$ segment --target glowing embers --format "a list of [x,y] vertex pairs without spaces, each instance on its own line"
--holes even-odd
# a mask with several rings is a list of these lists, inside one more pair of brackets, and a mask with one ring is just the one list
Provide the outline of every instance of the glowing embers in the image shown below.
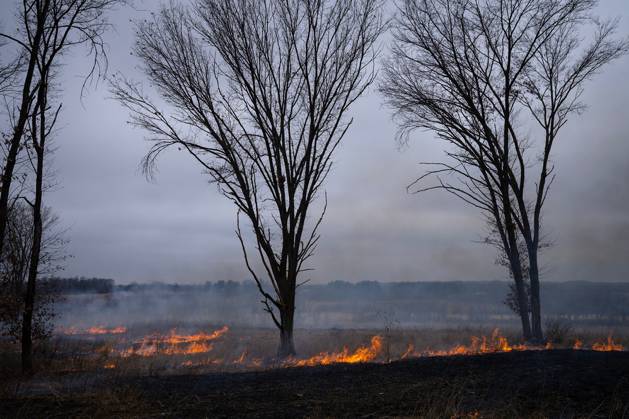
[[213,348],[212,342],[227,333],[229,329],[226,325],[210,334],[204,333],[185,335],[179,334],[174,330],[167,335],[153,334],[142,338],[136,341],[130,347],[120,351],[121,357],[139,356],[148,357],[160,354],[167,355],[179,355],[202,354],[211,352]]

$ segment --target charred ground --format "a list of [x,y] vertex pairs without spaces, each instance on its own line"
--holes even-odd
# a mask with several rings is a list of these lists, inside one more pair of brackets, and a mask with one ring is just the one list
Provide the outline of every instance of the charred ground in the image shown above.
[[547,350],[489,354],[474,356],[455,356],[412,359],[383,364],[338,365],[282,369],[254,372],[159,376],[109,376],[81,385],[52,386],[29,394],[21,391],[11,395],[5,392],[0,403],[0,417],[152,417],[164,415],[168,417],[337,417],[341,416],[364,417],[399,416],[444,417],[626,417],[629,413],[629,353],[562,350]]

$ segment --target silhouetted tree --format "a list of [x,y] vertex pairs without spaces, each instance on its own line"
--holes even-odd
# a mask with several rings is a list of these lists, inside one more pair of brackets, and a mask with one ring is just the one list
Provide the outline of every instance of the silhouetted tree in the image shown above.
[[[264,299],[263,303],[280,332],[279,356],[294,355],[293,334],[296,286],[319,240],[317,229],[326,210],[311,220],[312,204],[322,191],[322,185],[331,168],[333,154],[352,122],[346,118],[347,111],[374,79],[375,43],[383,28],[379,0],[198,0],[189,8],[174,6],[163,8],[155,18],[139,25],[134,53],[142,60],[144,72],[167,106],[146,97],[139,85],[122,79],[113,80],[115,97],[131,110],[134,124],[148,131],[153,145],[145,159],[145,169],[150,170],[161,151],[174,146],[187,151],[209,174],[224,195],[237,206],[237,231],[247,267]],[[261,272],[253,265],[240,226],[241,214],[250,222]]]
[[[444,189],[483,211],[497,231],[499,245],[508,258],[520,307],[527,306],[522,261],[526,257],[530,282],[531,319],[520,309],[524,336],[542,340],[538,253],[541,246],[541,221],[542,209],[554,176],[550,158],[553,144],[569,115],[581,109],[578,99],[584,84],[600,67],[627,51],[627,42],[613,40],[616,21],[600,21],[591,17],[591,12],[598,2],[594,0],[405,0],[401,3],[394,36],[395,43],[381,88],[399,120],[404,135],[417,128],[429,128],[450,145],[447,154],[451,161],[439,164],[419,180],[434,176],[438,182],[433,186],[421,186],[419,190]],[[594,38],[589,45],[582,45],[588,29]],[[518,244],[519,236],[526,245],[526,254],[521,254]]]
[[24,137],[28,122],[33,115],[44,73],[59,64],[61,57],[70,49],[76,46],[85,46],[93,60],[83,84],[100,76],[106,65],[106,57],[102,35],[109,25],[104,14],[115,5],[126,2],[126,0],[17,0],[15,2],[17,17],[15,32],[0,32],[0,37],[4,42],[2,46],[2,56],[15,57],[8,60],[16,66],[4,71],[0,68],[0,91],[3,101],[8,107],[10,132],[4,140],[6,145],[0,190],[0,256],[3,250],[7,219],[10,204],[9,199],[12,194],[11,188],[19,158],[19,154],[25,145]]
[[52,134],[62,105],[53,106],[53,98],[56,87],[53,83],[61,56],[74,46],[86,46],[94,61],[84,81],[84,85],[91,79],[100,76],[106,61],[102,34],[109,25],[105,17],[106,11],[125,0],[21,0],[18,14],[18,26],[15,34],[0,33],[0,38],[6,39],[14,46],[16,56],[24,62],[23,78],[17,75],[22,92],[15,97],[9,93],[4,100],[15,108],[15,112],[10,111],[12,132],[8,139],[0,193],[0,258],[5,239],[10,194],[15,193],[12,189],[16,166],[21,151],[34,179],[31,186],[33,196],[30,200],[25,194],[18,193],[32,208],[32,232],[22,317],[22,367],[24,372],[32,372],[32,323],[36,298],[36,284],[42,262],[43,218],[43,195],[48,174],[45,165],[50,148],[47,142]]

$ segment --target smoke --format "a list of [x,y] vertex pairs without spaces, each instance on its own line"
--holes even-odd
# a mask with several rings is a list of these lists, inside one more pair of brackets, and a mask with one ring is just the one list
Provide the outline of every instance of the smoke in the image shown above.
[[[368,329],[434,327],[518,326],[518,318],[503,304],[507,291],[507,282],[439,282],[395,283],[364,282],[356,284],[344,282],[335,282],[324,285],[306,285],[298,291],[295,327],[307,329]],[[229,325],[233,327],[274,327],[269,315],[263,309],[257,289],[252,283],[221,282],[187,286],[160,284],[118,286],[110,293],[86,293],[68,294],[57,305],[57,325],[61,327],[122,326],[136,326],[193,327],[197,325]],[[590,326],[609,326],[626,324],[629,319],[629,284],[567,282],[545,284],[541,290],[545,298],[545,317],[564,319],[575,325]]]

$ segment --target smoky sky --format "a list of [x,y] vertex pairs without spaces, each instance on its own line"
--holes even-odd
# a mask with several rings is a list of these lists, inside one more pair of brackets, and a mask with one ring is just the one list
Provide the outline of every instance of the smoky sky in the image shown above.
[[[121,282],[169,281],[190,282],[248,279],[235,231],[235,208],[222,196],[195,162],[182,152],[170,151],[161,158],[155,180],[147,181],[138,166],[149,145],[143,139],[144,133],[127,125],[128,113],[110,97],[107,82],[90,87],[80,99],[82,76],[87,69],[86,51],[76,50],[65,56],[61,74],[63,112],[55,140],[57,149],[54,159],[57,186],[44,197],[68,228],[70,259],[63,275],[109,277]],[[328,211],[320,230],[322,239],[307,276],[315,282],[376,280],[389,281],[506,279],[504,270],[494,264],[496,250],[478,243],[486,231],[485,221],[477,210],[440,191],[414,195],[406,192],[406,186],[423,172],[418,162],[443,160],[443,145],[429,132],[414,132],[406,146],[395,141],[396,126],[374,87],[350,110],[354,122],[336,155],[334,167],[327,180]],[[554,155],[558,175],[545,210],[544,231],[554,245],[543,254],[544,280],[620,281],[629,279],[629,253],[629,57],[625,57],[608,66],[589,83],[582,98],[588,107],[584,114],[573,116],[559,138]],[[132,79],[143,80],[132,53],[134,20],[146,18],[159,2],[144,0],[110,14],[115,29],[107,33],[110,73],[121,72]],[[620,16],[619,35],[629,37],[629,3],[625,0],[603,0],[597,11],[603,17]],[[14,1],[3,0],[0,8],[2,27],[12,27]],[[383,56],[388,51],[385,38]]]

